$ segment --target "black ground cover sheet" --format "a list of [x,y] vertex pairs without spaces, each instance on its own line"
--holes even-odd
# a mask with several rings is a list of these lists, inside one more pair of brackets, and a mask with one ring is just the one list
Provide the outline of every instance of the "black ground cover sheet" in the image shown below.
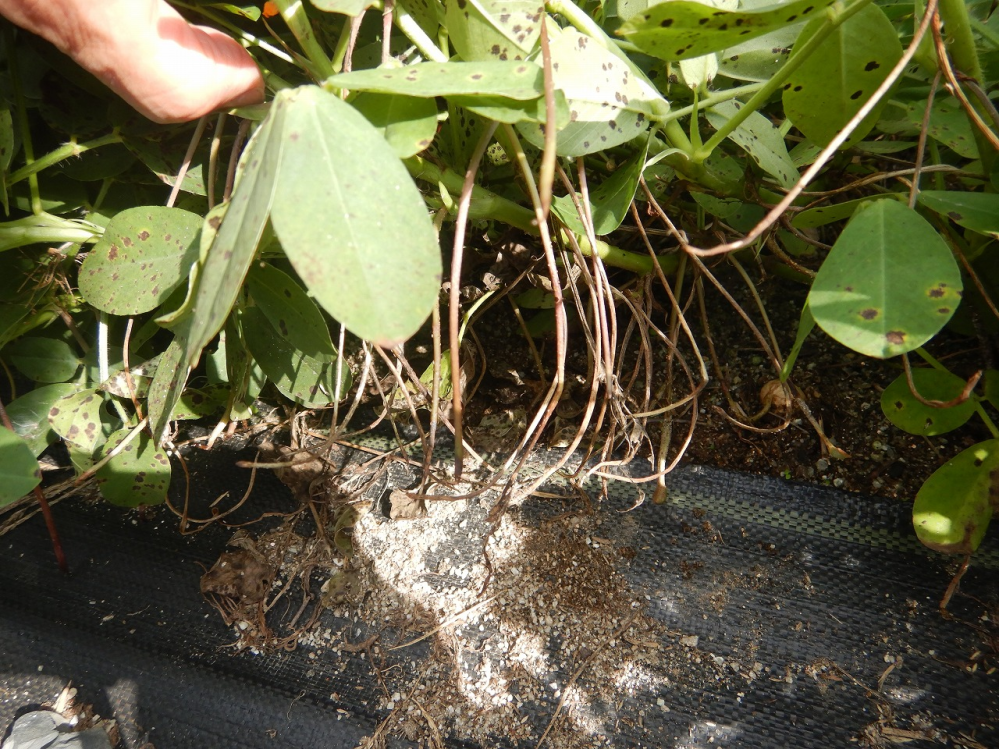
[[[747,686],[708,681],[692,689],[668,689],[614,709],[644,711],[641,732],[609,728],[612,746],[701,747],[842,747],[864,745],[999,747],[999,696],[996,652],[999,551],[994,532],[976,557],[945,619],[936,608],[955,565],[922,549],[913,536],[908,504],[688,465],[671,476],[669,506],[645,503],[630,512],[630,544],[637,554],[624,572],[652,617],[698,641],[717,660],[751,639],[760,676]],[[150,741],[158,749],[250,747],[354,747],[373,733],[386,712],[378,708],[379,685],[362,656],[339,662],[311,657],[308,648],[270,654],[232,653],[233,634],[199,594],[198,578],[218,557],[231,533],[220,528],[182,538],[174,516],[161,509],[150,520],[101,504],[66,500],[54,509],[73,574],[58,573],[40,516],[0,539],[0,731],[26,709],[51,699],[69,679],[98,713],[118,719],[124,746],[135,749]],[[676,605],[677,592],[692,564],[718,577],[764,564],[795,584],[736,589],[718,616]],[[230,453],[192,455],[192,487],[208,501],[239,478]],[[246,513],[293,507],[288,490],[269,475],[260,475]],[[634,489],[613,493],[597,512],[614,514],[634,504]],[[427,646],[406,650],[407,661],[427,655]],[[705,522],[723,542],[704,543]],[[538,708],[539,736],[551,705]],[[401,739],[390,739],[387,746],[411,746]],[[498,735],[493,746],[509,745]]]

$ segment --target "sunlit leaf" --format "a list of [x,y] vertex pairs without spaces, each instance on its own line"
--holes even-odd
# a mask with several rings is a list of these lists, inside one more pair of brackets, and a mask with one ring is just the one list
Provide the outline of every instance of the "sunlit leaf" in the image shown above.
[[929,223],[913,210],[893,199],[884,198],[859,208],[834,245],[814,280],[809,296],[810,308],[819,326],[832,337],[856,351],[872,357],[885,358],[912,350],[928,341],[948,322],[961,299],[962,283],[960,271],[950,249]]
[[[556,151],[561,156],[579,156],[608,149],[634,139],[646,131],[650,119],[668,110],[668,105],[662,97],[633,66],[573,28],[559,30],[552,23],[549,27],[554,87],[565,94],[570,112],[570,123],[558,132]],[[544,143],[544,135],[540,125],[522,124],[517,129],[530,142],[540,148]]]
[[518,100],[536,99],[544,94],[542,68],[535,63],[524,61],[486,61],[482,62],[451,62],[444,64],[428,62],[402,67],[356,71],[334,76],[326,81],[326,87],[419,97],[429,97],[458,95],[473,96],[498,96]]
[[688,0],[676,0],[672,2],[662,2],[629,19],[618,32],[646,53],[665,60],[675,61],[691,58],[726,49],[777,29],[817,16],[819,11],[832,4],[832,0],[796,0],[757,11],[726,11]]
[[[634,198],[645,163],[645,149],[622,164],[602,183],[590,192],[591,213],[594,226],[594,231],[597,236],[609,234],[619,227],[627,214]],[[585,234],[585,230],[570,196],[561,196],[554,199],[552,209],[563,223],[578,234]],[[577,195],[577,199],[581,199],[581,195]]]
[[58,383],[39,387],[19,397],[5,406],[15,432],[25,440],[35,456],[39,455],[50,445],[58,439],[58,435],[53,431],[49,422],[49,412],[56,401],[79,390],[79,386],[69,383]]
[[115,315],[137,315],[156,309],[188,276],[191,267],[198,258],[198,239],[202,224],[201,216],[180,209],[155,206],[144,206],[123,211],[112,218],[104,234],[87,256],[79,272],[80,290],[87,302],[96,308]]
[[[871,3],[831,32],[815,51],[789,77],[783,88],[783,102],[786,116],[813,142],[823,146],[829,143],[855,115],[887,77],[903,53],[896,30],[879,7]],[[859,125],[843,146],[848,146],[863,139],[877,122],[881,110],[887,101],[887,96]],[[806,25],[794,46],[793,56],[822,27],[823,19],[815,18]]]
[[[780,186],[789,189],[797,182],[799,175],[780,133],[767,118],[758,112],[752,112],[728,137],[745,151],[764,172],[774,177]],[[727,123],[744,105],[737,101],[728,101],[717,104],[706,112],[706,118],[717,129]]]
[[445,20],[451,42],[460,57],[467,61],[490,60],[522,60],[534,49],[540,36],[541,18],[544,11],[543,3],[538,0],[445,0]]
[[403,342],[424,323],[437,297],[441,272],[440,248],[426,206],[411,177],[379,133],[357,111],[332,94],[314,86],[279,92],[275,105],[288,111],[281,123],[281,160],[270,218],[284,250],[309,292],[332,316],[359,337],[383,343]]
[[966,555],[978,548],[987,529],[999,496],[999,440],[994,439],[979,443],[963,451],[932,474],[919,490],[913,505],[913,524],[918,538],[925,545],[940,552]]

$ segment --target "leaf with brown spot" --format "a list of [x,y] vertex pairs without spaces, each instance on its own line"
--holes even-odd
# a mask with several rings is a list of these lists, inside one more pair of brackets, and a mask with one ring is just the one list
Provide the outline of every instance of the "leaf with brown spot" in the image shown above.
[[[198,255],[198,244],[202,221],[199,215],[179,209],[154,206],[143,206],[122,211],[113,217],[104,234],[86,257],[79,276],[80,291],[88,303],[102,311],[117,315],[137,315],[156,309],[178,287],[185,281]],[[173,241],[163,239],[165,234],[173,234]],[[157,283],[151,283],[150,278],[155,276]]]
[[[165,501],[170,481],[170,465],[165,453],[156,448],[148,434],[143,431],[95,473],[95,480],[103,496],[113,504],[128,507],[159,504]],[[131,434],[132,429],[122,429],[109,436],[108,440],[96,457],[100,458],[109,453]]]

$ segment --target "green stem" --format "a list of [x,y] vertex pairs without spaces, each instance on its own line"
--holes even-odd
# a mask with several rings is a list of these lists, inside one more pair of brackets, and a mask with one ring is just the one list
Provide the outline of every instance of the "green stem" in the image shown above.
[[[688,153],[677,147],[669,146],[655,138],[649,140],[649,156],[656,156],[666,151],[672,151],[663,156],[659,160],[673,168],[683,177],[719,194],[727,196],[740,196],[744,193],[741,183],[725,181],[707,169],[703,163],[694,163]],[[678,139],[682,138],[681,143],[689,143],[683,130],[675,120],[662,130],[672,142],[674,137]]]
[[939,0],[940,16],[944,26],[944,41],[953,64],[958,70],[978,82],[983,83],[982,69],[975,45],[965,0]]
[[[15,39],[14,27],[9,24],[5,24],[5,43],[10,76],[17,108],[18,125],[21,131],[26,166],[21,171],[32,168],[35,162],[30,128],[28,120],[26,103],[21,85],[18,67],[18,56]],[[43,212],[37,175],[37,169],[28,172],[31,209],[36,216]],[[13,185],[14,180],[8,177],[7,186]]]
[[[538,232],[533,211],[476,185],[472,193],[472,201],[469,213],[470,218],[497,220],[533,234]],[[417,155],[402,161],[413,177],[436,185],[441,183],[451,194],[460,195],[463,188],[464,177],[449,169],[442,169]]]
[[282,17],[296,39],[312,65],[315,73],[320,79],[324,80],[335,74],[334,66],[315,37],[310,20],[305,9],[305,4],[299,0],[275,0]]
[[[469,218],[494,220],[513,226],[533,235],[539,234],[533,211],[479,186],[474,186],[469,212]],[[450,169],[443,169],[417,155],[402,161],[413,178],[437,185],[442,185],[452,194],[460,194],[463,187],[463,177]],[[598,239],[595,252],[606,264],[641,274],[651,273],[654,267],[650,256],[622,250]],[[676,255],[665,255],[658,258],[659,265],[668,273],[675,269],[677,260]],[[575,235],[583,255],[590,255],[595,251],[585,236]]]
[[[595,248],[590,243],[586,236],[573,233],[581,252],[586,256],[591,256],[595,253],[606,265],[631,271],[637,274],[643,275],[654,272],[654,264],[652,258],[646,254],[640,254],[624,250],[598,239]],[[675,253],[656,256],[656,261],[665,274],[670,274],[678,268],[680,254]],[[564,228],[561,233],[564,242],[569,242]]]
[[[763,87],[764,83],[753,83],[714,92],[700,100],[697,108],[701,110],[708,109],[720,103],[742,96],[755,93]],[[678,109],[672,109],[662,122],[663,124],[693,114],[696,107],[692,105]]]
[[980,400],[976,398],[975,401],[975,409],[978,414],[992,435],[994,439],[999,439],[999,429],[988,415],[983,406]]
[[448,57],[433,41],[424,31],[402,5],[395,4],[393,19],[395,24],[403,33],[419,50],[423,56],[432,61],[446,64]]
[[913,351],[936,370],[950,374],[950,371],[941,363],[931,355],[922,347],[918,347]]
[[288,63],[295,63],[294,59],[283,50],[258,37],[199,5],[194,5],[178,0],[172,0],[171,4],[199,14],[230,33],[245,47],[255,46],[268,52]]
[[[124,140],[116,129],[112,133],[81,144],[73,142],[67,143],[36,160],[26,158],[26,165],[9,176],[7,184],[12,185],[26,178],[36,178],[37,173],[64,160],[75,156],[79,156],[86,152],[102,146],[120,143]],[[28,141],[25,140],[25,151],[27,157],[28,149]],[[34,187],[37,189],[37,180]]]
[[351,23],[349,18],[344,22],[331,59],[331,63],[334,70],[338,73],[342,72],[351,35]]
[[831,33],[874,0],[859,0],[842,10],[837,10],[837,6],[832,6],[825,11],[826,19],[823,25],[800,48],[796,46],[793,54],[774,76],[757,90],[755,94],[692,156],[695,161],[702,162],[734,131],[754,112],[758,110],[769,100],[772,95],[781,89],[787,80],[819,47],[829,37]]

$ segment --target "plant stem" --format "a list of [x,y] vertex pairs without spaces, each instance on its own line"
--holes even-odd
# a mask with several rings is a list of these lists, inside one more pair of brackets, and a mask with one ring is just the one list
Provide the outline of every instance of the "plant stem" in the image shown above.
[[[533,235],[539,234],[535,212],[479,186],[474,186],[469,211],[469,218],[495,220],[513,226]],[[594,252],[609,265],[642,274],[651,273],[654,269],[652,259],[646,255],[623,250],[600,240],[594,249],[585,236],[577,236],[577,241],[584,255],[590,255]],[[460,195],[463,187],[463,177],[450,169],[443,169],[417,155],[402,161],[414,178],[437,185],[443,185],[451,194]],[[674,255],[663,255],[658,258],[659,265],[668,273],[675,268],[677,260]]]
[[[5,43],[7,54],[7,59],[17,110],[18,125],[21,131],[23,148],[25,156],[25,169],[30,169],[35,162],[26,103],[21,85],[18,67],[18,57],[15,38],[14,27],[9,24],[5,24]],[[39,215],[43,212],[37,175],[37,171],[28,172],[31,209],[34,215]],[[13,180],[8,177],[7,186],[13,185]]]
[[[499,221],[533,234],[538,232],[533,211],[476,185],[473,189],[469,217],[476,219],[488,218]],[[443,184],[450,193],[460,196],[463,186],[462,176],[447,168],[443,169],[417,155],[402,161],[414,178],[435,184]]]
[[403,33],[419,50],[423,56],[432,61],[445,64],[449,58],[429,37],[402,5],[397,4],[394,9],[394,21],[396,25]]
[[946,47],[954,66],[961,72],[978,82],[983,82],[982,71],[974,40],[965,0],[939,0],[939,13],[944,26]]
[[[65,574],[69,573],[68,565],[50,506],[43,492],[39,486],[35,486],[33,490],[34,495],[38,502],[49,534],[57,564],[61,572]],[[6,428],[13,432],[15,431],[11,421],[2,401],[0,401],[0,428]],[[8,46],[8,50],[12,51],[12,47]]]
[[[26,165],[9,176],[7,182],[8,186],[15,184],[23,179],[36,177],[37,173],[64,160],[75,156],[79,156],[86,152],[102,146],[120,143],[124,140],[115,128],[112,133],[81,144],[74,141],[65,144],[36,160],[27,158],[28,148],[28,141],[25,139]],[[37,190],[37,180],[34,186]]]
[[[714,92],[700,100],[697,107],[700,110],[708,109],[718,104],[744,95],[753,94],[763,87],[765,83],[753,83]],[[672,109],[663,120],[663,124],[692,114],[696,108],[692,105],[678,109]]]
[[826,10],[826,22],[800,48],[796,46],[791,56],[775,75],[758,89],[754,95],[699,149],[693,155],[693,159],[698,162],[703,162],[721,142],[740,126],[752,113],[760,109],[774,93],[781,89],[788,78],[811,56],[833,31],[874,0],[859,0],[842,10],[837,10],[835,5]]
[[315,74],[323,80],[335,74],[334,66],[317,40],[314,33],[304,5],[300,0],[274,0],[285,22],[294,35],[314,68]]
[[210,11],[200,5],[195,5],[177,0],[173,0],[171,4],[199,14],[212,22],[225,29],[237,39],[245,47],[255,46],[268,52],[288,63],[295,63],[294,59],[283,50],[258,37]]

